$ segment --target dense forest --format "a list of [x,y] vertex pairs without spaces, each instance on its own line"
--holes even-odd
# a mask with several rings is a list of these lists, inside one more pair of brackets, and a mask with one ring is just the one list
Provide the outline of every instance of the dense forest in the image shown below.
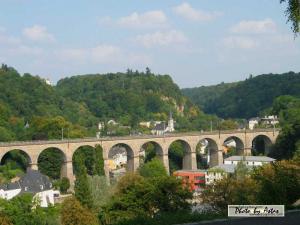
[[248,119],[257,116],[272,105],[274,99],[279,96],[284,95],[289,95],[299,97],[300,95],[300,73],[289,72],[282,74],[266,74],[253,77],[251,75],[246,80],[235,83],[223,84],[213,86],[184,89],[181,91],[203,110],[207,113],[214,113],[222,118],[244,118]]
[[98,123],[113,119],[124,127],[130,127],[124,132],[116,133],[122,135],[129,134],[128,132],[139,130],[139,122],[144,121],[159,120],[166,121],[171,111],[176,121],[176,131],[199,130],[206,130],[210,128],[210,120],[217,124],[219,119],[215,116],[206,115],[186,97],[182,95],[178,86],[174,83],[169,75],[155,75],[148,69],[144,72],[133,71],[129,70],[125,73],[85,75],[61,79],[56,86],[48,85],[45,80],[37,76],[33,76],[27,73],[22,76],[13,68],[3,64],[0,70],[0,141],[25,140],[43,140],[60,138],[64,129],[65,135],[71,138],[90,137],[95,136]]

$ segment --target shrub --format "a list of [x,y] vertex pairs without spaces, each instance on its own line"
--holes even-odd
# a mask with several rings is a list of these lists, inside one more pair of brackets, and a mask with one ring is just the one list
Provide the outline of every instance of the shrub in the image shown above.
[[70,187],[70,182],[68,178],[64,177],[60,180],[59,186],[61,194],[62,193],[66,193],[67,191]]

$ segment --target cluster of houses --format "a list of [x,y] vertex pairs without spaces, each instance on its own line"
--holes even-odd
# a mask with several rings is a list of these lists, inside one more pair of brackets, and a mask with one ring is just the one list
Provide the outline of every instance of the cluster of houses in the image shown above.
[[193,191],[201,191],[204,185],[208,185],[227,176],[234,174],[238,163],[244,163],[249,170],[251,170],[255,167],[274,162],[275,159],[265,156],[232,156],[225,159],[223,164],[215,166],[207,170],[181,170],[174,172],[174,175],[181,178],[186,183],[190,184]]
[[[163,135],[167,133],[171,133],[175,131],[175,127],[174,126],[175,122],[172,116],[172,115],[171,111],[167,122],[165,121],[143,121],[139,123],[140,126],[146,128],[151,129],[151,134],[154,135]],[[95,136],[99,139],[101,135],[113,135],[116,127],[124,129],[129,129],[130,131],[131,126],[124,126],[115,121],[116,120],[110,119],[112,120],[107,121],[107,123],[101,122],[98,123],[98,131]],[[106,134],[102,133],[105,126],[112,129],[108,129]]]
[[266,127],[271,126],[276,126],[276,124],[279,124],[279,120],[277,116],[275,115],[268,115],[270,116],[261,117],[263,118],[258,117],[250,118],[248,122],[248,126],[250,130],[252,130],[257,127],[261,125]]

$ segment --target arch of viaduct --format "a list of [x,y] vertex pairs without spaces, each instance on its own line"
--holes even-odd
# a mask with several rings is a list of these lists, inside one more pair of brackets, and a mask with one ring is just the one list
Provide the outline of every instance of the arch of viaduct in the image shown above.
[[196,148],[200,141],[204,139],[208,140],[211,150],[211,166],[217,165],[223,163],[223,150],[224,142],[232,137],[236,142],[236,146],[241,155],[251,155],[252,143],[255,138],[259,136],[262,136],[268,139],[270,143],[275,143],[277,137],[280,132],[277,130],[257,130],[229,131],[202,133],[198,132],[192,133],[176,133],[163,136],[135,136],[119,137],[95,139],[78,139],[72,140],[50,141],[12,142],[14,143],[0,143],[0,161],[7,152],[17,149],[21,150],[27,154],[29,158],[31,169],[38,169],[38,157],[45,149],[52,148],[60,149],[64,155],[64,162],[62,167],[61,176],[69,178],[72,183],[74,180],[72,158],[75,151],[82,146],[89,146],[94,147],[99,144],[103,149],[104,167],[107,178],[109,175],[109,169],[108,156],[110,151],[114,146],[123,145],[127,146],[130,150],[131,154],[128,154],[128,171],[135,171],[139,166],[139,161],[140,152],[144,144],[151,142],[158,146],[157,150],[157,154],[159,158],[163,163],[168,172],[169,170],[169,164],[168,153],[170,145],[176,141],[180,141],[184,143],[186,153],[183,159],[183,169],[197,169],[196,154]]

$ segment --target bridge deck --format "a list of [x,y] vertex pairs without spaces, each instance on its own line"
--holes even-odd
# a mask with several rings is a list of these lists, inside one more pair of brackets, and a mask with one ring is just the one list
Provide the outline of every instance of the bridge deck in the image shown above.
[[256,129],[252,130],[225,130],[221,131],[205,132],[194,132],[174,133],[170,133],[163,135],[144,135],[120,136],[106,137],[96,138],[92,137],[88,138],[74,139],[52,140],[44,140],[26,141],[4,142],[0,142],[0,147],[17,146],[31,145],[50,144],[72,143],[88,142],[103,141],[127,140],[138,139],[149,139],[171,137],[192,136],[201,136],[210,135],[227,134],[248,133],[270,132],[273,132],[281,130],[279,129]]

